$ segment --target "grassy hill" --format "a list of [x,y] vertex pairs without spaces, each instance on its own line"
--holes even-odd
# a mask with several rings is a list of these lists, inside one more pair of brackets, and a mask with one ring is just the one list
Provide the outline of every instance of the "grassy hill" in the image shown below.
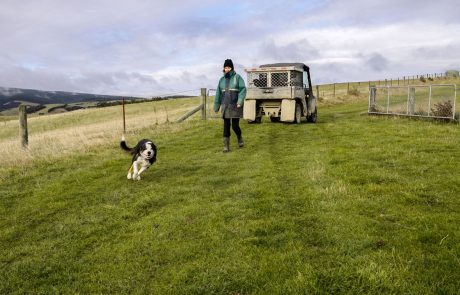
[[158,162],[147,171],[140,182],[128,181],[125,174],[131,158],[117,147],[121,129],[121,109],[116,107],[34,118],[30,120],[30,151],[26,153],[17,150],[17,130],[14,121],[1,121],[0,218],[0,293],[84,293],[231,294],[380,293],[455,294],[460,288],[460,171],[458,167],[460,129],[458,125],[430,121],[368,116],[366,94],[354,98],[342,96],[337,101],[325,100],[320,104],[318,123],[296,125],[265,122],[259,125],[242,124],[246,146],[239,150],[233,135],[230,154],[222,154],[222,120],[193,120],[179,124],[166,123],[166,113],[170,122],[197,104],[198,100],[190,99],[132,105],[127,109],[128,143],[132,145],[140,138],[152,138],[158,146]]

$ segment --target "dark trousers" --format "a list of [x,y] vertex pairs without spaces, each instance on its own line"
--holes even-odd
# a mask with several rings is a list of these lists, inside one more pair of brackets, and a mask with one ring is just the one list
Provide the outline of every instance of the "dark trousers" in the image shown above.
[[239,118],[232,118],[230,119],[224,118],[224,129],[223,136],[226,137],[230,137],[230,125],[238,138],[241,137],[241,130],[239,126]]

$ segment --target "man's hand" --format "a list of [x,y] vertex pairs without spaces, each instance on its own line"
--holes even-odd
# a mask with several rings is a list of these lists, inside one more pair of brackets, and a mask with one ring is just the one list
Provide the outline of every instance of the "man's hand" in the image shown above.
[[242,106],[239,104],[237,104],[237,108],[240,108]]

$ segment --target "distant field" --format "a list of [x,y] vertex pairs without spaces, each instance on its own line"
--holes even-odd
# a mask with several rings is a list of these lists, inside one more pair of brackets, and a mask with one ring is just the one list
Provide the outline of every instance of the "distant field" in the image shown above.
[[[96,145],[103,145],[109,142],[117,141],[120,137],[123,129],[122,112],[122,105],[119,106],[81,110],[60,114],[41,116],[32,116],[28,117],[29,139],[30,150],[25,153],[19,148],[20,141],[17,117],[7,117],[14,120],[3,121],[0,131],[0,137],[2,141],[0,148],[0,164],[7,167],[13,165],[24,164],[32,160],[41,159],[46,159],[55,155],[80,152]],[[126,105],[126,123],[128,132],[135,132],[147,128],[153,128],[158,124],[164,123],[168,120],[173,121],[195,106],[199,105],[200,101],[197,97],[167,101],[152,102]]]
[[460,128],[458,124],[367,115],[367,92],[356,95],[325,96],[318,108],[318,122],[314,124],[242,123],[246,146],[239,150],[233,135],[230,154],[222,154],[222,123],[220,119],[203,121],[196,117],[183,123],[166,123],[166,114],[170,122],[198,104],[200,99],[185,99],[129,105],[127,109],[128,145],[141,138],[152,138],[158,146],[158,161],[139,182],[127,181],[126,174],[130,159],[118,146],[122,129],[121,107],[85,110],[30,119],[30,152],[25,153],[18,149],[17,121],[0,122],[1,155],[0,164],[0,293],[39,293],[124,294],[133,293],[180,294],[457,294],[460,287],[460,172],[458,168]]

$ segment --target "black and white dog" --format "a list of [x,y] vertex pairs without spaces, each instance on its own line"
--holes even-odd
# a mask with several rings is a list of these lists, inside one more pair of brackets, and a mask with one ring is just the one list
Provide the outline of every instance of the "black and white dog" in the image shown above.
[[151,140],[147,139],[143,139],[139,141],[135,147],[131,148],[127,146],[123,135],[119,147],[133,155],[132,162],[127,175],[127,179],[139,180],[141,179],[140,175],[153,164],[156,160],[157,153],[157,149],[155,145]]

